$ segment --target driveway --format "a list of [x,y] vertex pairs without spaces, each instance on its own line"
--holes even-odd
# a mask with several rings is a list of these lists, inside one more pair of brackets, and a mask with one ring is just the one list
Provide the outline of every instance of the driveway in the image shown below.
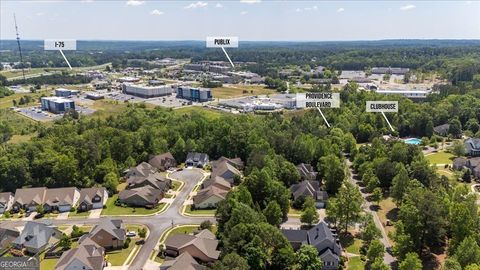
[[91,209],[88,218],[91,219],[96,219],[100,218],[101,214],[101,213],[103,209]]
[[68,219],[69,213],[71,212],[62,212],[61,214],[60,212],[56,218],[58,220],[63,220]]

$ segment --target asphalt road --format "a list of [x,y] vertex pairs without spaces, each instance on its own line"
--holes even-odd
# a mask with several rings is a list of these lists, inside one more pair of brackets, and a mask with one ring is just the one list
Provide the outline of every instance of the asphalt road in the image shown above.
[[[185,170],[172,173],[169,177],[184,182],[185,184],[181,191],[176,196],[174,201],[167,210],[159,214],[150,216],[131,216],[111,217],[117,219],[121,219],[126,224],[139,224],[147,226],[149,230],[149,234],[144,243],[128,268],[132,270],[141,270],[149,259],[151,252],[155,249],[162,234],[174,225],[191,224],[198,224],[205,220],[209,220],[215,222],[215,218],[195,217],[184,216],[180,213],[184,202],[192,191],[196,184],[205,176],[202,170],[197,169],[185,169]],[[52,224],[57,226],[62,225],[93,225],[97,224],[101,218],[93,219],[84,218],[80,219],[76,218],[75,219],[57,220],[51,220]],[[16,226],[23,226],[27,221],[5,221]]]
[[380,240],[385,247],[386,251],[384,254],[384,262],[391,266],[395,264],[396,260],[387,250],[391,250],[392,247],[388,240],[387,234],[376,212],[371,210],[372,203],[367,200],[367,198],[370,194],[362,192],[362,188],[358,185],[358,181],[355,178],[356,174],[354,172],[352,167],[352,163],[346,158],[346,163],[350,172],[350,181],[357,186],[358,186],[361,192],[364,202],[362,206],[365,212],[370,213],[373,217],[376,226],[380,231],[382,236]]

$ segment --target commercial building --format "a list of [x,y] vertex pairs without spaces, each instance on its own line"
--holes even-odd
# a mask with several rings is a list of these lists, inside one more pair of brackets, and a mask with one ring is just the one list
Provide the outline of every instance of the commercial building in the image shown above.
[[409,68],[387,67],[373,67],[372,70],[372,74],[389,74],[402,75],[406,74],[409,70]]
[[150,86],[140,85],[128,84],[124,84],[122,88],[125,93],[136,96],[144,98],[150,98],[162,96],[166,96],[171,94],[174,93],[174,88],[170,85]]
[[75,110],[75,102],[72,100],[61,97],[42,97],[41,100],[41,104],[42,110],[46,110],[51,112],[54,113],[63,113],[67,111],[72,109]]
[[73,95],[77,95],[79,92],[78,90],[74,90],[61,88],[59,88],[55,90],[55,96],[60,97],[68,97]]
[[203,88],[183,87],[178,87],[177,90],[177,98],[181,98],[189,100],[201,102],[205,102],[213,99],[213,97],[211,93],[211,89],[207,88]]
[[376,93],[387,95],[402,95],[410,99],[425,99],[431,92],[431,90],[377,90]]
[[225,74],[226,73],[231,71],[231,68],[226,66],[214,65],[210,65],[209,67],[209,71],[213,73]]
[[185,71],[186,70],[203,71],[204,69],[204,65],[202,64],[186,64],[184,67]]

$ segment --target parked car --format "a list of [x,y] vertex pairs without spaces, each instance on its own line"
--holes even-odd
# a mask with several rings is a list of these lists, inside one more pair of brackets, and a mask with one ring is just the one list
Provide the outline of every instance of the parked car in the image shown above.
[[135,237],[136,236],[136,232],[134,231],[130,231],[126,233],[126,236],[129,237]]

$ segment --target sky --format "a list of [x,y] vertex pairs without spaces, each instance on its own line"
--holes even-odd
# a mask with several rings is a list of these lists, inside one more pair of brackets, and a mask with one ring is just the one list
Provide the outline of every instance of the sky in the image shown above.
[[148,0],[38,0],[34,1],[0,0],[0,39],[15,39],[14,14],[16,14],[21,39],[54,39],[101,40],[204,40],[208,36],[238,36],[240,41],[324,41],[402,39],[480,39],[480,1],[305,1],[234,0],[228,1],[184,0],[180,1]]

